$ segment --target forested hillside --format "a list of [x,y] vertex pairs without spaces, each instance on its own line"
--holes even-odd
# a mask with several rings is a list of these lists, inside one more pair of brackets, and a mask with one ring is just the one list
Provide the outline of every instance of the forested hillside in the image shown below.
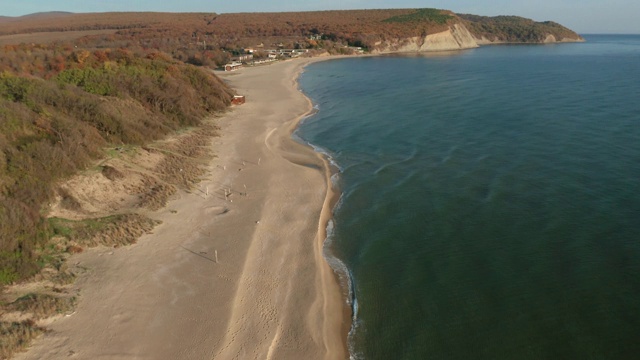
[[456,24],[465,24],[476,38],[499,39],[511,42],[542,42],[551,34],[558,40],[581,40],[576,33],[553,22],[541,22],[515,17],[502,17],[490,18],[467,15],[458,15],[448,10],[428,9],[387,9],[304,12],[219,14],[211,13],[119,13],[59,14],[53,17],[0,22],[0,35],[61,31],[117,30],[114,34],[96,35],[78,39],[75,44],[85,47],[121,47],[159,50],[170,54],[176,59],[198,65],[219,66],[228,61],[235,52],[247,47],[273,48],[280,46],[286,48],[301,48],[330,53],[345,53],[345,46],[357,46],[374,51],[382,42],[424,36],[444,31]]
[[466,25],[476,38],[484,38],[492,42],[529,43],[537,43],[544,42],[551,35],[560,42],[564,39],[571,40],[581,39],[576,33],[561,25],[552,21],[536,22],[530,19],[514,16],[503,16],[489,17],[465,14],[458,15],[464,20]]

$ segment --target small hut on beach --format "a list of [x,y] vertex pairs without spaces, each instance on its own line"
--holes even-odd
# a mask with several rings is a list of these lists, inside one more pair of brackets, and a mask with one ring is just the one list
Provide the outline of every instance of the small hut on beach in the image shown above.
[[239,95],[235,95],[232,100],[231,103],[234,105],[240,105],[245,103],[245,96]]

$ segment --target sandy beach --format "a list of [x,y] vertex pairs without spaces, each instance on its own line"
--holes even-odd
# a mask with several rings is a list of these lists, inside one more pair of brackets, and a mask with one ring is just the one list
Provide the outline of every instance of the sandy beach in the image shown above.
[[318,59],[299,59],[219,75],[248,100],[246,104],[235,107],[217,120],[222,136],[213,140],[214,154],[205,179],[191,192],[181,192],[165,208],[149,215],[164,222],[132,246],[115,249],[103,247],[89,250],[70,258],[70,264],[84,271],[76,283],[80,293],[77,311],[48,325],[52,331],[35,341],[28,351],[18,355],[16,359],[347,359],[346,332],[349,325],[348,309],[335,275],[323,257],[322,249],[332,196],[328,187],[328,173],[326,161],[311,149],[292,140],[290,135],[299,120],[311,110],[311,103],[298,91],[295,79],[305,65]]

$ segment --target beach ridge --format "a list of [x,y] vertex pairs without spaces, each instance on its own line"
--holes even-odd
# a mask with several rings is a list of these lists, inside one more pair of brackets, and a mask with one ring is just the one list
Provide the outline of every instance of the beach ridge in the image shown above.
[[[294,358],[298,357],[332,359],[347,358],[346,333],[350,325],[345,323],[344,315],[348,307],[335,275],[323,256],[323,247],[326,236],[326,226],[331,216],[333,193],[330,187],[330,171],[326,159],[310,147],[295,141],[291,136],[301,120],[312,112],[312,102],[298,90],[297,79],[307,64],[322,59],[306,59],[285,65],[287,74],[281,79],[292,97],[299,98],[302,106],[297,106],[298,113],[290,119],[274,127],[267,127],[264,132],[265,158],[268,153],[276,156],[268,161],[284,161],[289,173],[275,171],[273,190],[297,175],[304,188],[291,200],[299,204],[289,209],[299,215],[300,208],[308,207],[312,216],[299,219],[306,223],[301,233],[291,232],[287,238],[292,239],[306,237],[313,240],[311,248],[282,248],[282,252],[307,252],[303,259],[287,258],[289,264],[281,263],[278,269],[292,275],[311,262],[314,266],[308,273],[296,274],[288,286],[289,294],[279,299],[279,309],[266,307],[261,309],[261,316],[269,318],[264,312],[285,310],[288,327],[278,326],[269,326],[268,322],[257,322],[258,328],[246,329],[247,309],[243,304],[248,298],[259,298],[266,292],[252,275],[270,266],[261,262],[265,232],[272,231],[267,224],[273,223],[270,212],[263,210],[247,256],[240,286],[234,300],[234,312],[224,341],[228,346],[216,355],[222,359],[244,354],[242,341],[237,341],[235,334],[245,332],[255,340],[252,346],[266,344],[266,358]],[[300,294],[305,291],[314,295],[306,301],[308,309],[300,306]],[[300,353],[300,348],[316,348],[313,356],[307,351]],[[260,359],[260,351],[254,348],[253,354]],[[270,341],[259,341],[262,335]],[[280,216],[288,210],[279,209]],[[316,226],[310,219],[318,219]],[[307,339],[301,339],[306,332]],[[280,193],[276,198],[284,198]],[[276,247],[284,245],[273,243]]]

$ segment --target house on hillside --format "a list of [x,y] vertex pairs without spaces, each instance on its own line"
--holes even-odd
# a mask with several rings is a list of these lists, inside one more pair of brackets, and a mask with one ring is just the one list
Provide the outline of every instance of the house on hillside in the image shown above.
[[241,54],[232,58],[233,61],[242,62],[247,62],[253,59],[254,55],[252,54]]

